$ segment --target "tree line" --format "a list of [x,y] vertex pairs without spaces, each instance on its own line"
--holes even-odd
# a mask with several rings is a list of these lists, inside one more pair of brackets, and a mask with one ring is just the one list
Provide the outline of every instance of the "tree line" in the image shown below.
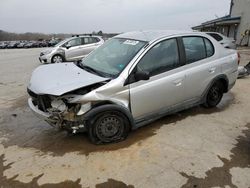
[[99,35],[104,37],[105,38],[109,38],[114,36],[118,34],[114,33],[104,33],[101,31],[97,32],[93,31],[92,33],[78,34],[66,34],[62,33],[54,34],[34,33],[31,32],[21,33],[8,32],[6,31],[0,30],[0,41],[12,41],[29,40],[27,41],[34,40],[50,40],[54,38],[64,39],[70,37],[74,35],[91,35],[89,34],[95,35]]

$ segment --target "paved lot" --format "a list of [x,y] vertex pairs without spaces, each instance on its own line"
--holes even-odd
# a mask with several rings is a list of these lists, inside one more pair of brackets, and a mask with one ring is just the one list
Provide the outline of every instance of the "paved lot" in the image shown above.
[[[19,50],[0,50],[0,183],[0,187],[44,187],[94,187],[98,188],[111,187],[141,187],[145,188],[160,187],[168,188],[187,187],[233,187],[246,188],[250,186],[250,78],[240,79],[231,92],[225,95],[221,104],[216,109],[208,110],[197,107],[164,118],[132,133],[126,141],[116,144],[101,146],[94,146],[89,143],[85,134],[80,134],[73,136],[69,136],[63,132],[57,131],[44,122],[38,119],[32,114],[27,106],[26,86],[33,69],[40,65],[37,58],[41,49],[23,49]],[[241,50],[243,65],[250,61],[250,50]]]

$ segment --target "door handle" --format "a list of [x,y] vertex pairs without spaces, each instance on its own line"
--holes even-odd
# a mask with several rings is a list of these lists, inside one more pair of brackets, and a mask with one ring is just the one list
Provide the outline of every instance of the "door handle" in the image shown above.
[[174,81],[173,80],[173,84],[178,87],[179,86],[183,85],[182,84],[183,79],[178,79]]
[[213,68],[211,68],[209,69],[209,73],[214,73],[216,69],[214,66]]

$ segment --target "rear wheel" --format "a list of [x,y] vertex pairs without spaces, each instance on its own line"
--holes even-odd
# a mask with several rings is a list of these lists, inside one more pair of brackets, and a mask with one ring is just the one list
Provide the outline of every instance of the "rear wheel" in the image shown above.
[[222,83],[223,82],[218,81],[214,83],[209,90],[206,97],[206,102],[205,100],[204,106],[207,108],[212,108],[218,105],[220,102],[223,96],[224,91],[224,87]]
[[109,143],[114,142],[118,142],[124,140],[128,136],[129,130],[129,122],[126,116],[121,113],[117,111],[111,111],[109,112],[104,112],[97,115],[93,122],[88,125],[88,131],[89,137],[92,143],[97,144]]
[[52,58],[52,63],[59,63],[63,62],[63,57],[60,55],[54,55]]

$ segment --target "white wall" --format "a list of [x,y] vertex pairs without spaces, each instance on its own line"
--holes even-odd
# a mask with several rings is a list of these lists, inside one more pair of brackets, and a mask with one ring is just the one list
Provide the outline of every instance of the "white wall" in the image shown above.
[[[242,37],[241,35],[248,29],[250,30],[250,0],[233,0],[234,4],[232,8],[232,11],[231,16],[233,17],[237,16],[241,16],[241,22],[238,29],[237,38],[237,43],[239,44]],[[243,41],[242,45],[243,44],[247,43],[247,41]],[[249,44],[250,46],[250,41]]]

